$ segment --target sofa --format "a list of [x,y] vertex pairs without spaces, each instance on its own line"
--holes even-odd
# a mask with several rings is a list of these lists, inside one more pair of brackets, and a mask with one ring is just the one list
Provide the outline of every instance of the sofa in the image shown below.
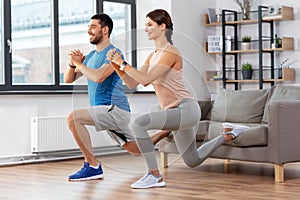
[[[268,89],[252,90],[238,90],[218,89],[215,99],[212,101],[199,101],[199,105],[202,113],[198,124],[196,136],[197,146],[201,145],[204,141],[211,140],[222,132],[222,123],[226,122],[239,124],[251,127],[245,131],[237,138],[226,143],[216,150],[210,157],[212,158],[225,159],[227,164],[229,160],[236,160],[254,162],[269,163],[274,164],[275,183],[284,182],[284,164],[300,161],[300,86],[286,85],[275,85]],[[158,150],[161,154],[161,159],[162,167],[168,167],[168,154],[174,153],[178,153],[172,134],[161,141],[158,146]]]

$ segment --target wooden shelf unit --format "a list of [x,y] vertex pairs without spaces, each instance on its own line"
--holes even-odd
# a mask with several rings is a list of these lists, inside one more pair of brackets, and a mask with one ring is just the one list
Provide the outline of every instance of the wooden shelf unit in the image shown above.
[[[263,18],[261,18],[265,21],[279,21],[294,20],[294,12],[293,7],[282,6],[281,9],[281,13],[277,15],[273,15],[263,16]],[[258,20],[254,19],[256,20],[246,20],[232,21],[224,22],[229,25],[229,24],[233,25],[234,24],[254,24],[258,23]],[[204,23],[205,26],[222,26],[222,22],[219,22],[209,23],[209,18],[207,13],[203,15]]]
[[294,20],[294,12],[293,7],[281,6],[281,13],[277,15],[275,15],[263,16],[263,20],[266,21],[281,21],[290,20]]
[[[257,25],[259,39],[258,42],[258,49],[244,50],[237,50],[217,52],[208,52],[207,44],[205,44],[205,48],[208,54],[222,54],[222,69],[219,73],[226,78],[222,79],[214,80],[213,77],[217,75],[217,71],[207,71],[206,78],[206,82],[223,82],[223,87],[226,88],[226,83],[230,83],[234,84],[237,90],[237,83],[258,83],[261,90],[263,83],[271,83],[272,85],[276,82],[285,81],[295,81],[295,68],[282,68],[282,79],[278,79],[274,78],[274,71],[279,69],[275,69],[275,65],[274,61],[275,57],[275,52],[281,51],[294,50],[294,38],[290,37],[282,37],[282,46],[279,48],[271,48],[271,44],[274,38],[274,34],[273,26],[275,26],[275,21],[294,20],[294,14],[293,7],[281,6],[281,13],[277,15],[269,15],[267,16],[264,14],[268,8],[267,6],[258,6],[258,19],[250,20],[244,20],[228,21],[209,23],[208,14],[204,14],[204,25],[208,27],[211,26],[221,26],[223,31],[227,27],[236,27],[251,24]],[[237,80],[238,78],[237,73],[238,75],[239,68],[237,63],[234,64],[235,74],[235,78],[232,80],[227,79],[226,74],[228,72],[228,68],[223,65],[226,63],[226,55],[231,55],[236,56],[240,54],[258,54],[259,58],[258,66],[259,74],[259,78],[256,80]],[[271,78],[265,79],[263,71],[267,69],[263,67],[262,61],[264,53],[269,53],[271,56],[271,63],[273,63],[273,66],[271,66]],[[262,23],[270,24],[270,35],[267,37],[270,37],[270,48],[264,48],[262,44],[264,35],[262,35]],[[222,13],[222,18],[226,18],[224,17],[228,15],[227,11],[235,17],[232,18],[237,19],[237,11],[223,10]],[[225,44],[226,31],[222,32],[223,40],[223,48]],[[235,35],[233,40],[236,44],[242,42],[237,39],[237,35]],[[239,45],[235,45],[236,50]]]
[[[294,50],[294,38],[290,37],[282,37],[282,47],[278,48],[266,48],[262,50],[264,51],[279,51]],[[257,53],[260,51],[257,49],[251,49],[249,50],[233,50],[226,53]],[[205,49],[208,54],[222,54],[222,52],[208,52],[208,49],[207,44],[206,42]]]
[[[294,81],[295,79],[295,69],[293,68],[283,68],[282,71],[282,79],[265,79],[262,81],[267,82],[277,82],[290,81]],[[206,71],[206,82],[220,82],[223,80],[215,80],[212,78],[218,74],[218,71]],[[236,80],[229,79],[225,81],[228,83],[258,83],[259,81],[258,79],[242,80],[244,79]]]
[[222,24],[222,22],[219,22],[209,23],[209,18],[207,13],[203,15],[204,23],[205,26],[221,26]]

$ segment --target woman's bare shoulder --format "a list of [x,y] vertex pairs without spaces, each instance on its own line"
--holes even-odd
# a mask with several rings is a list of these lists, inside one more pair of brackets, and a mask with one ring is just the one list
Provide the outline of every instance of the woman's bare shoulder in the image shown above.
[[173,45],[171,45],[167,48],[167,52],[180,56],[181,56],[181,54],[178,48]]

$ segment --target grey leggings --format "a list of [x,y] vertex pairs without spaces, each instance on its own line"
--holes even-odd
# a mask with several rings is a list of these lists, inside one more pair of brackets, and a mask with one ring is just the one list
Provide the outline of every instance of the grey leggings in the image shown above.
[[158,165],[156,159],[154,147],[147,130],[174,130],[174,139],[179,152],[188,167],[194,167],[200,164],[220,146],[225,143],[225,138],[221,135],[203,144],[197,149],[196,144],[196,128],[201,115],[201,110],[196,100],[190,99],[183,99],[180,103],[178,107],[166,110],[162,110],[145,114],[139,116],[132,122],[131,126],[136,138],[137,143],[146,161],[149,170],[153,170],[158,169]]

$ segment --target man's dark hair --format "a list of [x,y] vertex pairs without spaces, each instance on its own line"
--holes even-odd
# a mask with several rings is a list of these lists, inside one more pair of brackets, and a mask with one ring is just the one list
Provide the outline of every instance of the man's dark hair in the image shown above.
[[100,23],[101,27],[103,27],[107,26],[109,29],[108,34],[109,32],[109,37],[113,29],[113,23],[112,19],[106,14],[102,13],[100,14],[96,14],[90,18],[94,20],[99,20],[99,25]]

